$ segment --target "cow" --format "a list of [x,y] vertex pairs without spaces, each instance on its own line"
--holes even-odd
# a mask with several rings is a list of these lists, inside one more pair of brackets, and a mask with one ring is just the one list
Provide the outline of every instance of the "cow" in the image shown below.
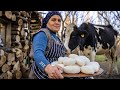
[[68,55],[74,52],[75,53],[79,55],[80,55],[79,43],[80,39],[81,38],[85,38],[89,35],[88,34],[85,30],[83,32],[82,30],[80,31],[77,26],[73,23],[69,24],[66,28],[64,35],[65,36],[64,39],[64,45],[67,50],[67,55]]
[[[73,24],[69,24],[67,28],[66,27],[65,38],[65,42],[64,44],[67,50],[68,55],[69,54],[73,52],[71,51],[75,51],[73,50],[76,49],[78,53],[78,55],[84,55],[88,57],[91,61],[95,61],[95,59],[96,55],[100,55],[104,54],[105,55],[107,60],[109,63],[109,69],[107,73],[109,76],[112,73],[113,63],[116,63],[116,57],[114,57],[115,48],[116,40],[118,33],[116,30],[115,31],[111,25],[97,25],[90,23],[83,22],[77,29],[77,30],[74,29],[75,25]],[[74,34],[79,32],[80,32],[82,32],[81,36],[78,34]],[[116,67],[115,69],[118,75],[118,70]],[[85,33],[82,33],[83,31]],[[112,59],[110,60],[107,59]]]

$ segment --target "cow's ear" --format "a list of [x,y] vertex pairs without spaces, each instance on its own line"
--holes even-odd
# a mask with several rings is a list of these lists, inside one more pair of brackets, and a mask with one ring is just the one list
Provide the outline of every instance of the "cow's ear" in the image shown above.
[[85,38],[89,36],[87,35],[89,35],[87,31],[80,31],[79,34],[81,38]]

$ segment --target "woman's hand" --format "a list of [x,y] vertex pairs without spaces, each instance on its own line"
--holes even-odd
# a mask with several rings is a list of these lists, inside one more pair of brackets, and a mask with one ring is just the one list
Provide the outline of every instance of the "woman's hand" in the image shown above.
[[49,63],[45,68],[45,72],[47,73],[49,78],[52,79],[63,79],[64,78],[61,73],[62,68],[59,66],[51,66]]

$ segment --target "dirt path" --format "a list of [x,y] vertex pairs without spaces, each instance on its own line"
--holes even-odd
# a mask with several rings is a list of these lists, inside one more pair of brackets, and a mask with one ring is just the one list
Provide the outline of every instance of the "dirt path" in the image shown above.
[[[113,73],[111,76],[107,77],[106,73],[108,69],[108,64],[105,62],[99,62],[99,63],[101,67],[104,71],[101,75],[93,77],[96,79],[120,79],[120,74],[118,76],[115,72],[114,70]],[[120,72],[120,65],[118,65],[118,66],[119,74]]]

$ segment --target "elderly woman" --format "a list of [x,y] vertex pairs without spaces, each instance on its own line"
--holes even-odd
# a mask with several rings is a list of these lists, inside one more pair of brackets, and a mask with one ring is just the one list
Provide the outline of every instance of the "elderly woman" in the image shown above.
[[32,65],[32,70],[30,73],[29,77],[32,78],[33,78],[33,74],[32,76],[31,74],[33,71],[34,76],[35,76],[34,78],[43,79],[62,79],[64,78],[61,73],[61,67],[57,66],[51,66],[50,62],[57,61],[60,56],[65,56],[66,50],[63,44],[57,36],[56,32],[57,33],[60,30],[61,22],[62,17],[60,13],[56,11],[50,11],[52,12],[48,12],[48,13],[44,19],[43,20],[42,27],[33,37],[33,47],[34,57],[34,61]]

